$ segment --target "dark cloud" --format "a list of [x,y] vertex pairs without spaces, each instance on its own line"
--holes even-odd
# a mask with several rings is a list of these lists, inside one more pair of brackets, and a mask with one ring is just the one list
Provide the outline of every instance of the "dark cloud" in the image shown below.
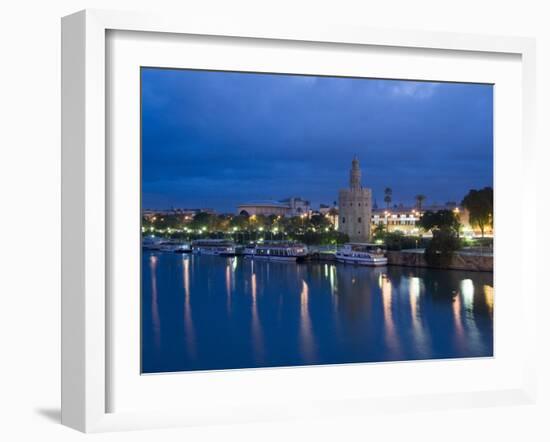
[[372,188],[380,202],[384,186],[392,186],[395,202],[410,203],[418,192],[426,194],[431,201],[459,200],[471,188],[492,185],[493,175],[492,86],[486,85],[275,75],[156,69],[142,69],[142,116],[143,204],[147,207],[213,207],[221,211],[234,211],[237,204],[246,200],[272,198],[277,199],[292,195],[304,196],[315,203],[335,201],[339,187],[346,186],[349,164],[354,154],[361,160],[364,185]]

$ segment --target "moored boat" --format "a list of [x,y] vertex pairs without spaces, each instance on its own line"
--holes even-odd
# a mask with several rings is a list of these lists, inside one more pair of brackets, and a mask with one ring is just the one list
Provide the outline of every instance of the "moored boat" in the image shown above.
[[172,239],[168,239],[149,237],[144,237],[142,241],[142,249],[150,251],[166,252],[179,253],[191,253],[191,247],[189,243],[183,242],[176,240]]
[[388,261],[383,248],[379,244],[361,243],[347,243],[335,253],[336,258],[338,262],[370,266],[386,266]]
[[236,253],[236,248],[235,243],[227,240],[221,239],[203,239],[199,240],[193,241],[192,246],[192,252],[195,254],[213,255],[226,256],[234,256]]
[[188,243],[181,243],[176,245],[175,245],[172,251],[175,253],[191,253],[191,245]]
[[144,250],[153,251],[159,251],[160,249],[160,245],[162,241],[162,239],[154,237],[155,236],[144,236],[142,239],[142,247]]
[[306,259],[308,252],[307,248],[304,244],[291,242],[267,242],[265,243],[256,245],[254,252],[251,257],[255,259],[260,259],[276,261],[294,261]]
[[158,251],[177,253],[191,253],[191,248],[189,244],[173,240],[167,240],[165,241],[161,241],[158,245]]
[[255,253],[256,244],[252,243],[251,243],[244,246],[242,254],[243,255],[246,257],[252,257]]

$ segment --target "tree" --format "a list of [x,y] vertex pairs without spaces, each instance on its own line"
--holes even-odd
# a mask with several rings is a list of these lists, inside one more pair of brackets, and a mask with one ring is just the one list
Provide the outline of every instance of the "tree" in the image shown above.
[[394,251],[406,249],[416,249],[421,238],[414,236],[409,236],[400,231],[396,231],[392,232],[385,232],[383,239],[386,249]]
[[419,224],[424,230],[432,232],[432,238],[425,249],[424,255],[427,263],[431,266],[436,267],[448,267],[452,259],[454,252],[461,247],[459,236],[460,224],[457,214],[450,210],[440,210],[436,212],[430,211],[426,211],[419,220]]
[[396,231],[392,232],[386,232],[384,240],[385,245],[388,250],[402,250],[403,246],[403,239],[405,238],[404,234],[400,231]]
[[273,214],[268,216],[268,225],[271,227],[275,227],[277,226],[278,216]]
[[447,229],[458,237],[460,228],[460,223],[456,214],[450,210],[440,210],[436,212],[427,211],[422,215],[419,221],[420,227],[427,231],[432,231],[432,234],[436,229],[440,230]]
[[235,216],[233,217],[230,222],[229,226],[231,229],[244,230],[248,229],[248,226],[249,216],[244,214],[239,214],[241,215]]
[[426,248],[424,254],[427,263],[433,267],[448,267],[452,260],[455,251],[460,249],[460,240],[455,231],[447,227],[436,229],[433,230],[433,236]]
[[420,210],[422,209],[422,205],[425,200],[426,200],[426,196],[422,194],[419,194],[415,196],[416,203],[418,210]]
[[310,218],[309,222],[312,227],[319,228],[330,227],[331,225],[329,220],[324,216],[320,214],[313,214]]
[[271,222],[268,216],[261,214],[252,217],[251,216],[249,221],[252,228],[260,229],[264,229],[268,228],[271,224]]
[[284,228],[286,232],[292,233],[297,232],[302,230],[304,226],[304,219],[299,216],[295,216],[293,217],[288,217],[284,218]]
[[469,211],[469,221],[471,226],[475,225],[480,228],[482,237],[484,237],[485,227],[488,226],[493,227],[493,187],[486,187],[479,190],[472,189],[464,198],[461,204]]
[[203,228],[209,229],[215,220],[215,216],[210,214],[206,212],[199,212],[194,215],[193,220],[189,224],[190,228],[197,230]]
[[373,238],[376,240],[385,240],[386,235],[387,233],[387,229],[383,222],[379,222],[375,227],[373,230]]
[[384,196],[385,194],[384,201],[387,206],[388,209],[392,199],[392,194],[393,192],[391,188],[387,187],[386,187],[384,191]]
[[328,232],[320,231],[315,232],[311,231],[307,231],[302,233],[295,233],[289,236],[289,239],[295,240],[304,243],[308,245],[330,245],[341,244],[349,242],[349,236],[343,233],[336,231],[332,230]]

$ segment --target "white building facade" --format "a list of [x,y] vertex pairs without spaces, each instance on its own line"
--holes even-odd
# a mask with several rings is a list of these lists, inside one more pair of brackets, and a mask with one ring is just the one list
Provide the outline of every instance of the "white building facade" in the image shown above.
[[291,197],[284,199],[279,201],[279,202],[288,206],[290,210],[290,216],[300,216],[305,215],[309,216],[311,213],[311,208],[310,201],[304,199],[300,197]]

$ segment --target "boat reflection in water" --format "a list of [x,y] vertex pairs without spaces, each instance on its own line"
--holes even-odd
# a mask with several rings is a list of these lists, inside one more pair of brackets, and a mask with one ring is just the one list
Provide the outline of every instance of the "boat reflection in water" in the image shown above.
[[144,373],[259,367],[473,357],[486,357],[493,355],[493,274],[485,273],[392,267],[367,267],[315,262],[295,264],[206,255],[176,255],[152,251],[143,253],[142,300],[142,368]]

